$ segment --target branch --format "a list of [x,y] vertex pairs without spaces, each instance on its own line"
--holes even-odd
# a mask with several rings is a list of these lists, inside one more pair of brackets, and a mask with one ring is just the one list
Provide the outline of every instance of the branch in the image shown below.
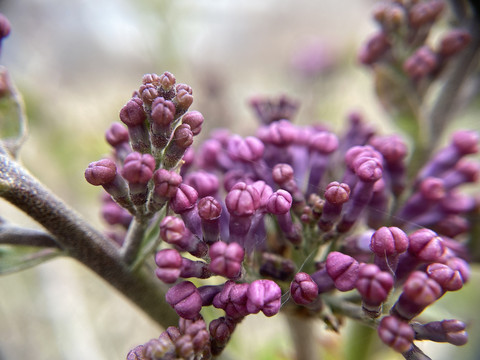
[[22,210],[46,228],[55,238],[68,255],[79,261],[88,267],[117,289],[143,310],[154,320],[162,326],[166,327],[177,323],[177,316],[165,300],[164,291],[160,283],[149,270],[143,267],[134,272],[130,271],[128,266],[123,261],[116,246],[86,222],[83,218],[54,195],[40,183],[20,165],[5,154],[0,152],[0,196]]
[[29,229],[11,225],[10,224],[2,223],[0,226],[0,244],[22,245],[42,247],[58,248],[61,249],[61,247],[55,238],[51,235],[43,231],[39,230]]

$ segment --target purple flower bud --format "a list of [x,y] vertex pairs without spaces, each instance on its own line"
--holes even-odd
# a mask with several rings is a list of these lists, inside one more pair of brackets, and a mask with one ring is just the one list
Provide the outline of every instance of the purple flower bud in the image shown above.
[[110,145],[114,147],[118,145],[129,141],[128,130],[118,122],[114,122],[106,132],[105,135],[106,140]]
[[155,167],[155,159],[149,154],[141,154],[137,152],[131,152],[125,159],[124,166],[122,170],[122,175],[129,183],[134,184],[146,184],[152,178]]
[[123,107],[120,112],[120,120],[124,123],[129,127],[133,127],[143,125],[146,118],[146,114],[143,108],[143,104],[141,100],[137,98],[132,98]]
[[358,278],[356,283],[356,287],[362,297],[363,302],[362,305],[368,315],[375,318],[381,315],[381,304],[387,300],[389,293],[393,286],[393,278],[391,274],[385,271],[381,271],[379,267],[373,264],[365,264],[360,267]]
[[459,346],[465,345],[468,340],[468,336],[465,323],[455,319],[449,319],[447,320],[431,322],[426,324],[414,323],[411,325],[415,331],[415,339],[420,340],[428,340],[438,342],[447,342],[454,345]]
[[106,185],[112,183],[116,176],[117,172],[115,163],[110,159],[103,159],[98,161],[90,163],[85,171],[85,179],[91,184],[95,186]]
[[465,155],[478,153],[479,149],[478,147],[479,141],[479,135],[476,131],[466,130],[459,130],[454,132],[452,136],[452,145],[457,149],[460,154]]
[[384,32],[378,32],[370,37],[368,41],[364,45],[359,52],[358,57],[359,62],[365,65],[371,65],[376,62],[380,60],[383,55],[389,50],[391,46],[390,41]]
[[429,177],[441,176],[443,174],[454,167],[461,158],[465,155],[472,154],[478,152],[478,144],[479,140],[477,132],[465,130],[458,130],[452,135],[450,144],[446,147],[440,150],[421,170],[418,177],[419,181]]
[[11,28],[10,22],[6,16],[2,14],[0,14],[0,41],[2,40],[10,34]]
[[282,281],[286,281],[291,280],[296,269],[293,261],[287,258],[281,257],[280,255],[264,252],[262,255],[261,265],[259,271],[260,275],[273,278]]
[[170,201],[170,207],[175,213],[180,214],[188,229],[195,235],[200,236],[201,230],[201,220],[198,214],[196,203],[198,198],[198,194],[195,189],[189,186],[184,183],[181,183],[175,195]]
[[294,172],[292,167],[288,164],[278,164],[273,167],[272,173],[273,179],[276,184],[282,185],[291,181],[294,179]]
[[450,267],[452,269],[459,272],[461,275],[463,282],[463,283],[467,283],[470,277],[470,268],[467,262],[464,260],[458,257],[452,257],[446,261],[446,265]]
[[232,160],[239,160],[245,162],[253,162],[258,161],[262,157],[264,150],[264,144],[258,138],[251,136],[244,139],[237,135],[235,135],[229,138],[227,150],[228,154]]
[[[363,211],[370,201],[372,196],[375,182],[382,177],[382,169],[381,160],[375,157],[366,155],[365,150],[356,156],[351,164],[354,168],[355,173],[358,178],[358,180],[352,191],[353,192],[347,205],[341,221],[337,225],[337,231],[343,233],[348,231],[358,219]],[[373,150],[373,152],[378,154],[379,158],[381,156],[379,153]]]
[[196,237],[185,227],[185,223],[179,218],[172,216],[167,216],[160,222],[160,237],[166,242],[175,246],[182,251],[186,251],[197,257],[203,257],[208,251],[206,244]]
[[448,190],[452,189],[462,184],[467,183],[472,183],[477,182],[480,177],[480,165],[478,162],[461,159],[459,160],[454,169],[446,173],[443,179],[445,189]]
[[118,204],[126,209],[131,213],[135,213],[135,210],[129,196],[128,187],[125,181],[117,172],[115,163],[109,159],[103,159],[99,161],[90,163],[85,172],[85,179],[91,184],[97,186],[102,185],[103,187],[112,197]]
[[398,300],[391,310],[391,314],[398,316],[408,321],[412,319],[422,312],[425,308],[434,302],[444,294],[442,287],[425,273],[420,271],[415,271],[410,274],[403,287],[403,291]]
[[106,140],[115,150],[115,154],[116,158],[123,162],[125,158],[132,150],[129,143],[129,135],[128,131],[121,123],[116,122],[111,125],[111,127],[106,131],[105,136]]
[[160,84],[160,78],[157,74],[153,73],[146,73],[142,78],[142,84],[146,85],[147,84],[151,84],[155,86],[159,86]]
[[198,135],[201,131],[203,122],[204,122],[204,118],[202,114],[200,112],[196,111],[190,111],[185,114],[182,119],[182,123],[184,124],[188,124],[190,127],[194,136]]
[[255,211],[259,208],[260,204],[260,197],[258,191],[254,187],[243,182],[239,182],[230,190],[225,199],[226,206],[230,214],[234,216],[246,216],[253,215]]
[[285,120],[280,120],[270,124],[265,130],[259,133],[258,136],[264,143],[272,144],[277,146],[284,147],[291,145],[295,140],[295,134],[294,127],[289,121]]
[[172,216],[166,216],[160,224],[161,233],[160,234],[163,240],[171,244],[175,244],[184,238],[186,229],[184,222],[180,219],[176,217]]
[[166,300],[174,309],[180,317],[187,319],[193,319],[197,317],[202,307],[202,300],[197,288],[194,284],[189,281],[184,281],[169,289],[166,294]]
[[307,273],[301,272],[296,274],[294,279],[291,283],[290,288],[290,293],[294,302],[300,305],[305,305],[309,304],[315,300],[318,296],[318,286]]
[[211,196],[207,196],[199,200],[197,207],[198,209],[198,213],[201,219],[201,225],[202,229],[203,239],[207,244],[211,244],[219,240],[220,226],[220,217],[222,209],[221,205],[216,199]]
[[[175,87],[176,80],[175,76],[171,73],[166,71],[167,72],[165,72],[159,76],[158,82],[161,87],[160,91],[165,94],[165,93],[168,94],[174,90],[174,85]],[[164,95],[161,96],[165,97]]]
[[182,115],[186,112],[193,102],[192,90],[191,87],[185,84],[176,84],[176,94],[173,100],[176,107],[176,118]]
[[415,334],[413,329],[409,324],[394,316],[385,316],[380,322],[377,330],[380,338],[384,343],[396,351],[402,353],[409,351],[412,347]]
[[403,66],[403,69],[408,76],[414,81],[418,81],[423,78],[433,73],[437,70],[439,66],[439,62],[438,55],[431,49],[427,46],[423,46],[415,51],[405,62]]
[[290,210],[292,203],[292,197],[289,192],[279,189],[270,196],[267,203],[267,208],[266,206],[268,212],[276,215],[277,220],[281,230],[285,233],[286,238],[294,244],[297,245],[302,241],[300,229],[293,223],[289,210]]
[[458,53],[464,49],[470,43],[471,39],[471,35],[466,30],[460,29],[451,29],[442,37],[438,51],[441,56],[447,57],[452,56]]
[[386,271],[390,270],[395,272],[398,262],[398,256],[406,251],[409,245],[409,240],[407,235],[400,229],[396,227],[381,227],[372,235],[370,243],[370,248],[375,255],[375,263],[379,266],[381,270]]
[[146,120],[147,116],[144,110],[142,101],[140,98],[134,97],[122,108],[119,115],[121,121],[127,125],[131,144],[133,150],[143,153],[150,153],[150,141],[148,132],[146,126]]
[[182,182],[182,177],[178,173],[164,169],[159,169],[154,172],[153,176],[154,186],[154,192],[158,197],[165,198],[171,198],[175,197],[178,188]]
[[180,214],[192,209],[195,205],[198,198],[198,194],[196,190],[192,187],[183,183],[181,183],[178,188],[174,196],[171,200],[170,205],[172,209],[175,213]]
[[445,247],[441,238],[434,232],[428,229],[420,229],[409,235],[409,246],[408,251],[417,258],[422,261],[429,262],[435,262],[443,255],[445,251]]
[[408,151],[407,146],[404,141],[400,136],[396,135],[390,135],[392,136],[374,137],[370,142],[374,148],[380,152],[387,163],[397,163],[402,161],[406,156]]
[[281,289],[276,283],[270,280],[260,279],[262,280],[256,280],[249,285],[247,295],[248,298],[246,306],[248,311],[253,314],[261,311],[268,317],[273,316],[279,312],[281,304]]
[[272,193],[268,200],[267,205],[267,212],[277,215],[282,215],[288,213],[291,207],[292,203],[292,197],[289,192],[284,190],[280,189],[273,193]]
[[258,191],[260,198],[260,207],[261,209],[265,209],[269,200],[270,197],[273,193],[273,189],[268,185],[267,185],[265,181],[261,180],[255,182],[251,185]]
[[187,149],[192,145],[193,141],[193,132],[188,124],[180,124],[175,130],[172,138],[166,148],[163,156],[163,160],[162,164],[164,168],[169,169],[173,168],[177,165],[184,155]]
[[128,352],[126,359],[129,360],[147,360],[147,359],[144,352],[144,345],[138,345],[133,349]]
[[362,157],[358,157],[354,162],[355,172],[361,181],[368,182],[374,182],[378,180],[382,177],[382,172],[383,168],[380,160],[374,158]]
[[182,258],[178,251],[173,249],[165,249],[158,252],[155,257],[155,261],[158,267],[155,271],[156,276],[161,280],[166,283],[170,284],[175,282],[180,276],[182,263]]
[[188,174],[185,178],[185,183],[194,188],[198,192],[198,196],[202,198],[207,196],[211,196],[215,195],[218,191],[219,187],[219,182],[218,177],[214,174],[208,172],[202,171],[196,171]]
[[338,139],[336,135],[330,132],[325,131],[321,131],[314,134],[310,137],[308,146],[309,146],[310,151],[317,152],[324,154],[330,154],[336,150],[337,150],[339,143]]
[[219,166],[219,156],[220,158],[223,150],[221,142],[216,139],[207,139],[201,146],[199,159],[201,163],[200,167],[206,170],[217,168],[215,167]]
[[408,13],[409,21],[410,26],[414,28],[419,28],[430,23],[433,23],[443,10],[445,6],[444,1],[438,0],[432,0],[427,2],[420,2],[415,4],[410,8]]
[[[175,105],[170,101],[166,100],[162,97],[157,97],[152,104],[152,108],[151,117],[153,124],[157,125],[159,130],[163,128],[168,128],[172,122],[174,118],[175,112]],[[151,129],[156,133],[155,126]]]
[[327,231],[331,229],[334,221],[338,219],[341,213],[344,204],[349,200],[350,192],[350,187],[344,183],[332,182],[327,185],[324,195],[325,201],[323,207],[321,216],[318,225],[323,231]]
[[217,241],[210,246],[209,253],[211,260],[209,267],[210,271],[218,275],[224,276],[230,279],[237,278],[240,274],[245,253],[242,247],[237,243],[233,242],[229,244],[221,241]]
[[427,267],[426,272],[430,278],[434,280],[442,287],[443,291],[455,291],[461,289],[463,286],[463,279],[459,271],[451,268],[447,265],[439,263],[432,263]]
[[348,291],[354,289],[358,277],[359,267],[359,263],[353,258],[347,255],[335,251],[330,253],[327,257],[326,264],[326,269],[329,275],[334,282],[337,289],[341,291]]
[[211,338],[211,343],[212,355],[217,355],[221,352],[228,342],[236,326],[236,323],[230,319],[223,317],[212,320],[209,325],[209,330]]
[[158,97],[158,93],[156,87],[156,86],[150,83],[145,83],[147,84],[142,84],[139,89],[138,92],[139,93],[141,98],[145,104],[150,105],[154,100],[154,99]]
[[328,184],[325,191],[324,196],[328,203],[335,205],[339,205],[343,204],[348,201],[350,193],[350,189],[348,185],[343,183],[339,183],[335,181]]
[[246,306],[247,300],[247,292],[249,287],[248,283],[237,284],[230,280],[225,283],[225,284],[221,292],[216,295],[213,301],[213,306],[225,310],[227,316],[236,319],[240,319],[249,314]]
[[130,225],[132,219],[132,215],[128,211],[121,207],[116,203],[112,201],[104,204],[101,209],[101,214],[104,219],[108,224],[113,225],[119,224],[126,228]]

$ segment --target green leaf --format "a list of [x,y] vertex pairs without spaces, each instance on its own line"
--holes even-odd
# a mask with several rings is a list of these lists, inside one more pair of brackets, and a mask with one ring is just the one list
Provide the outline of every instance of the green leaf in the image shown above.
[[0,66],[0,146],[8,151],[12,155],[16,158],[18,151],[26,138],[26,118],[23,101],[20,95],[10,81],[6,68]]
[[63,254],[60,250],[52,248],[37,247],[29,246],[23,246],[2,244],[0,247],[0,275],[12,273],[20,271],[40,264],[58,256]]

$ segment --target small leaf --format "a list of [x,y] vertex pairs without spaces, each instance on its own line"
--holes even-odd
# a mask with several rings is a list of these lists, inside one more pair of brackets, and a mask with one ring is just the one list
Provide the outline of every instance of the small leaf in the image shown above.
[[48,248],[28,246],[8,245],[2,244],[0,247],[0,275],[12,273],[20,271],[40,264],[58,256],[63,254],[60,250],[52,248]]
[[18,151],[26,138],[26,117],[22,98],[13,85],[8,75],[6,68],[0,66],[0,146],[5,149],[16,158]]

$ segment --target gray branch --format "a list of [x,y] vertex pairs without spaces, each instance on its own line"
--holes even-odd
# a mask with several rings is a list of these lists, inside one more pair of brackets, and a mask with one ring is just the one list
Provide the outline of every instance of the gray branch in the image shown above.
[[81,262],[113,286],[143,310],[153,319],[164,327],[176,324],[178,318],[170,306],[165,302],[164,289],[158,279],[144,267],[132,272],[123,260],[115,244],[89,225],[83,218],[54,195],[40,183],[19,164],[7,156],[5,152],[0,152],[0,196],[19,208],[38,222],[56,239],[66,254]]
[[0,223],[0,244],[20,245],[29,246],[46,247],[53,248],[57,248],[61,249],[61,246],[53,236],[43,231],[39,230],[24,228],[12,225],[5,223]]

